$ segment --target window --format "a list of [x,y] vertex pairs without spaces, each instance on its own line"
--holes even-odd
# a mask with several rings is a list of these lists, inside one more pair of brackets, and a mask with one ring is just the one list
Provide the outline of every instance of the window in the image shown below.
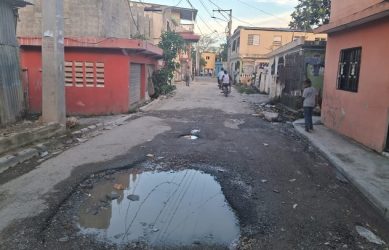
[[356,47],[358,48],[343,49],[340,53],[339,67],[338,72],[337,87],[339,90],[343,90],[353,92],[358,92],[358,87],[360,68],[362,47]]
[[277,46],[281,46],[282,44],[282,36],[277,35],[273,37],[273,45]]
[[256,46],[260,44],[260,36],[258,35],[253,34],[249,34],[248,37],[248,45],[256,45]]
[[96,62],[97,63],[92,62],[66,61],[65,64],[65,86],[88,87],[104,87],[104,63]]
[[210,60],[210,57],[208,56],[206,56],[206,60]]
[[233,43],[232,47],[232,51],[235,51],[236,49],[236,40],[234,40]]

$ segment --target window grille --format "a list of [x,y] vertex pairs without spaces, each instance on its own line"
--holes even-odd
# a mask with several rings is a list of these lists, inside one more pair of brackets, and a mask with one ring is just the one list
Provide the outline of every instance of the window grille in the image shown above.
[[343,49],[340,53],[339,65],[337,81],[337,89],[341,90],[353,92],[358,92],[358,87],[360,70],[362,47],[356,47],[358,48]]

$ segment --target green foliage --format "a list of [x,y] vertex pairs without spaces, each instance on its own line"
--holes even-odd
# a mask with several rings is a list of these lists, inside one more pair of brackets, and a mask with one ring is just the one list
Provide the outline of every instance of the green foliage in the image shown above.
[[237,84],[235,85],[234,85],[236,89],[239,93],[246,94],[256,94],[260,92],[252,86],[248,86],[243,84]]
[[154,97],[157,97],[162,94],[166,94],[170,92],[176,88],[170,84],[173,78],[175,70],[181,65],[175,61],[180,50],[184,49],[184,42],[181,36],[174,32],[168,32],[164,32],[161,36],[161,40],[158,45],[163,51],[163,56],[164,66],[160,69],[154,72],[152,78],[155,90],[155,94]]
[[200,61],[200,65],[201,67],[205,67],[207,65],[207,61],[203,58],[201,58]]
[[292,20],[289,25],[292,28],[296,29],[300,29],[310,31],[314,28],[323,24],[327,24],[329,22],[330,14],[331,0],[299,0],[299,4],[295,7],[295,11],[291,14]]
[[133,35],[131,35],[131,36],[132,39],[136,39],[145,41],[148,40],[146,36],[142,34],[138,34],[140,33]]
[[227,61],[228,53],[228,48],[227,43],[223,43],[225,44],[221,44],[220,47],[220,52],[219,57],[222,62],[226,62]]

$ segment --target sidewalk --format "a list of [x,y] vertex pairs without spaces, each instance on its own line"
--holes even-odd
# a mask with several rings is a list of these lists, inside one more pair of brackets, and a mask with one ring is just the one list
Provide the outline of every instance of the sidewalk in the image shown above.
[[316,125],[313,132],[309,133],[305,132],[304,126],[298,123],[294,123],[295,128],[299,133],[305,137],[327,157],[327,158],[354,186],[358,188],[363,195],[376,207],[387,220],[389,220],[389,159],[358,144],[329,129],[322,125]]

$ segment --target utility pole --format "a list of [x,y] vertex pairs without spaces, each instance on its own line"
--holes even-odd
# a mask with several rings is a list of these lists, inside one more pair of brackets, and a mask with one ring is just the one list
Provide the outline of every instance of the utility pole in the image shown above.
[[[228,13],[229,18],[228,22],[227,43],[227,67],[229,70],[230,73],[232,70],[230,67],[230,48],[229,50],[230,44],[230,39],[232,35],[232,9],[219,9],[217,10],[213,10],[213,12],[217,12],[220,13],[224,12]],[[215,18],[217,17],[212,17]],[[224,21],[226,21],[225,19]]]
[[62,124],[66,123],[65,91],[64,80],[64,32],[63,9],[63,0],[44,0],[42,3],[42,28],[43,32],[42,39],[42,113],[43,121],[48,123],[52,122]]

